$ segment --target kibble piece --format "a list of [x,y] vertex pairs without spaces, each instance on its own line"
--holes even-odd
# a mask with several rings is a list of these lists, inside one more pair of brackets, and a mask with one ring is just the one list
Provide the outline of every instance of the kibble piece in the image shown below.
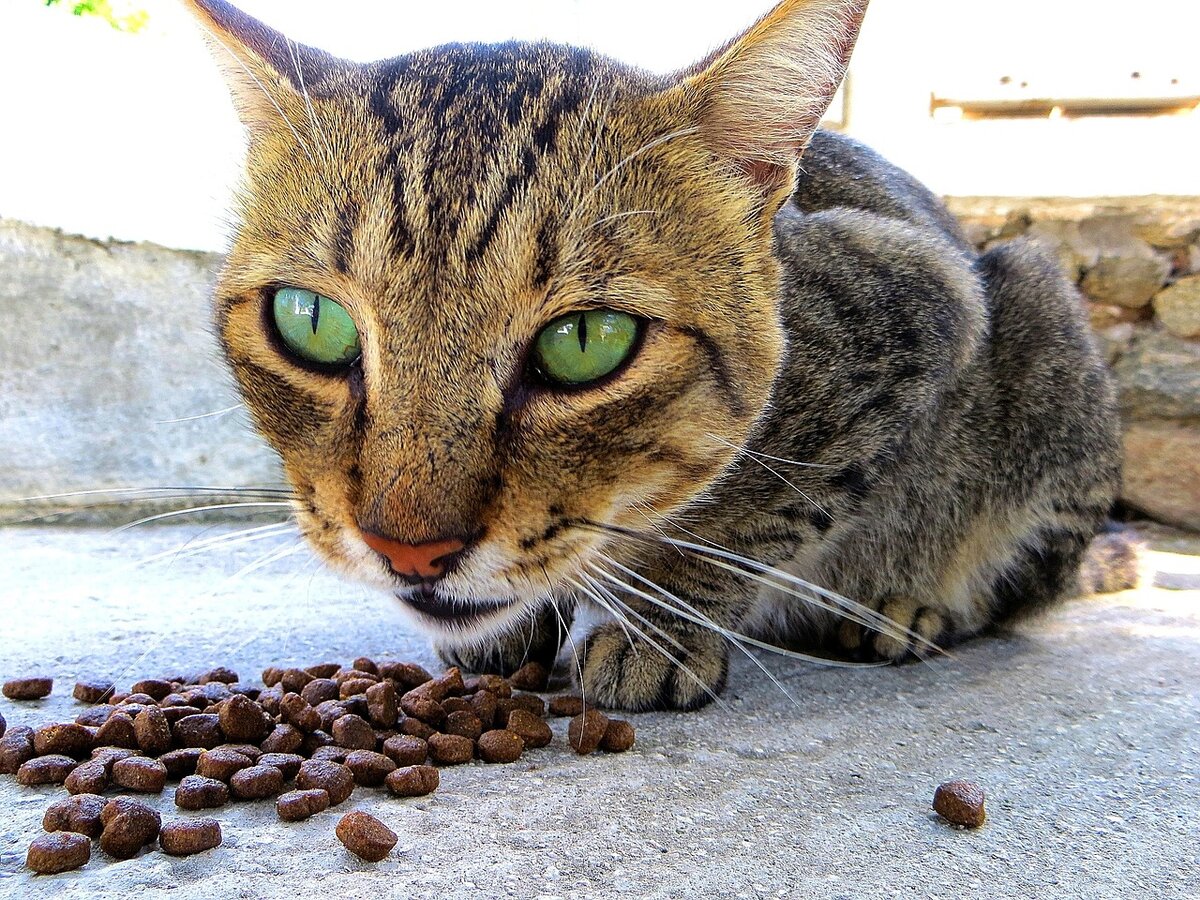
[[382,682],[372,685],[365,691],[371,723],[378,727],[391,728],[396,724],[398,717],[398,697],[394,686],[389,682]]
[[466,763],[473,759],[475,746],[471,739],[457,735],[437,733],[428,738],[430,756],[434,763],[444,765],[454,765]]
[[109,746],[97,746],[92,750],[91,760],[101,762],[109,773],[115,761],[133,756],[141,755],[138,750],[129,748]]
[[373,675],[380,675],[378,665],[371,659],[367,657],[359,657],[354,660],[352,664],[353,669],[359,671],[366,672]]
[[133,718],[121,711],[113,713],[99,729],[95,736],[95,745],[100,746],[109,746],[133,749],[138,749],[137,736]]
[[472,711],[458,711],[449,713],[443,726],[444,733],[462,736],[472,740],[477,740],[483,732],[483,724],[479,717]]
[[220,728],[218,715],[210,713],[201,713],[184,717],[174,724],[172,731],[176,743],[183,747],[214,748],[224,741],[224,735]]
[[476,691],[487,691],[497,698],[510,698],[512,694],[512,687],[508,681],[499,675],[492,674],[478,675]]
[[57,801],[47,808],[43,818],[43,827],[46,832],[66,831],[78,833],[93,838],[98,838],[103,830],[101,814],[106,802],[103,798],[95,794],[79,794]]
[[46,755],[32,758],[22,764],[16,772],[15,779],[18,783],[27,786],[46,784],[62,784],[72,771],[78,764],[73,758],[63,755]]
[[102,794],[107,787],[109,780],[108,764],[101,760],[94,759],[82,763],[74,768],[64,780],[64,785],[69,793],[73,795]]
[[[121,705],[127,707],[132,707],[136,706],[140,708],[152,705],[156,705],[157,701],[148,694],[130,693],[121,701]],[[132,716],[137,713],[131,713]]]
[[258,704],[244,695],[236,694],[223,704],[219,716],[220,726],[228,741],[235,742],[259,743],[272,731],[271,720]]
[[550,674],[546,666],[539,662],[531,661],[512,673],[508,679],[511,686],[520,690],[533,691],[541,691],[546,689]]
[[399,728],[402,733],[420,738],[427,741],[436,731],[433,727],[416,718],[408,717],[399,723]]
[[294,753],[267,752],[257,761],[256,765],[263,766],[272,766],[280,770],[285,782],[294,779],[304,761],[303,757]]
[[280,769],[269,765],[254,765],[235,772],[229,782],[232,795],[240,799],[263,799],[278,795],[282,789],[284,781],[283,773]]
[[394,681],[399,691],[406,691],[432,680],[432,675],[422,667],[413,663],[389,661],[378,664],[378,672],[381,677]]
[[269,715],[274,717],[280,715],[280,702],[285,693],[279,685],[275,687],[266,689],[260,692],[257,701],[262,708]]
[[229,789],[225,782],[199,775],[189,775],[182,779],[175,792],[174,801],[179,808],[189,810],[199,810],[220,807],[229,802]]
[[348,749],[355,749],[372,750],[376,745],[374,731],[366,720],[354,714],[347,714],[334,721],[332,734],[335,740],[339,745]]
[[268,688],[276,686],[280,681],[285,670],[278,667],[272,666],[263,670],[261,677],[263,684]]
[[355,696],[364,695],[368,689],[378,683],[376,679],[372,678],[353,678],[342,681],[339,688],[339,699],[348,699]]
[[33,743],[33,730],[26,726],[13,726],[0,740],[0,774],[13,774],[19,770],[20,766],[32,758],[35,754]]
[[282,795],[277,799],[276,806],[279,817],[285,821],[299,821],[308,818],[329,808],[329,795],[324,789],[293,790]]
[[439,701],[435,699],[425,690],[425,686],[421,686],[406,693],[401,699],[401,708],[407,716],[418,719],[432,726],[440,725],[445,717],[445,711]]
[[160,701],[173,692],[173,687],[170,682],[159,679],[147,679],[134,683],[131,687],[131,693],[135,694],[139,693],[147,695],[155,701]]
[[290,693],[284,695],[280,702],[280,714],[284,722],[303,732],[310,732],[318,729],[322,724],[322,717],[300,694]]
[[375,683],[380,680],[378,675],[365,671],[358,670],[351,668],[345,668],[340,670],[332,676],[340,686],[349,681],[363,680]]
[[428,754],[428,746],[425,740],[415,736],[404,734],[399,734],[385,740],[383,746],[383,752],[399,766],[409,766],[422,764],[426,761]]
[[549,725],[541,718],[525,709],[519,708],[511,711],[508,717],[506,728],[521,737],[526,748],[534,749],[546,746],[551,742],[553,735]]
[[632,725],[628,721],[617,719],[610,719],[599,745],[600,750],[608,752],[618,753],[627,751],[635,744],[635,731]]
[[261,748],[264,753],[294,753],[300,749],[304,741],[304,734],[292,725],[282,724],[276,726],[268,736],[261,742]]
[[159,706],[169,726],[173,727],[176,722],[188,716],[200,713],[202,711],[197,707],[186,705],[180,705],[176,706]]
[[38,755],[60,754],[79,759],[89,758],[93,745],[93,734],[85,726],[72,723],[59,723],[36,728],[33,733],[34,749]]
[[480,759],[488,763],[510,763],[516,761],[523,751],[525,744],[521,736],[511,731],[499,729],[484,732],[477,741],[477,748]]
[[26,865],[35,872],[41,874],[55,874],[83,867],[90,860],[91,844],[89,838],[81,834],[68,831],[57,831],[53,833],[43,834],[34,839],[27,852]]
[[168,777],[172,779],[181,779],[189,775],[195,774],[196,768],[199,758],[204,751],[200,748],[183,748],[167,752],[159,757],[159,761],[163,763],[167,770]]
[[80,712],[75,719],[77,725],[99,728],[116,712],[116,708],[107,704],[101,705],[91,706]]
[[444,710],[448,716],[455,712],[467,711],[473,712],[471,701],[467,696],[461,697],[449,697],[441,702]]
[[310,682],[314,680],[314,676],[310,673],[300,669],[292,668],[286,670],[282,673],[278,683],[285,693],[298,693]]
[[978,828],[986,822],[985,799],[985,792],[978,784],[965,780],[953,780],[942,784],[936,789],[932,806],[937,813],[952,824],[969,828]]
[[582,697],[575,695],[559,695],[550,699],[548,706],[548,711],[551,716],[560,717],[574,717],[584,712],[585,704]]
[[175,856],[187,856],[213,849],[222,843],[222,835],[220,825],[214,818],[176,820],[161,827],[159,838],[160,845],[165,853]]
[[329,795],[331,806],[336,806],[345,801],[352,793],[354,786],[353,774],[347,767],[338,763],[318,760],[308,760],[301,766],[296,778],[296,787],[300,789],[324,789]]
[[365,786],[379,786],[383,784],[388,774],[397,768],[397,764],[389,757],[383,754],[367,750],[356,750],[349,753],[346,758],[345,765],[352,773],[356,783]]
[[251,764],[257,764],[258,759],[263,755],[263,751],[259,747],[252,744],[234,743],[229,743],[221,745],[214,749],[222,751],[228,751],[241,754],[251,760]]
[[310,756],[314,756],[319,749],[331,746],[335,746],[332,736],[322,730],[318,730],[306,735],[299,751],[302,755]]
[[124,758],[114,763],[111,774],[112,781],[117,785],[126,789],[146,793],[160,793],[165,786],[167,778],[167,767],[159,760],[138,756]]
[[101,848],[108,854],[119,859],[132,858],[144,846],[154,841],[158,836],[161,826],[161,818],[157,812],[144,804],[127,798],[118,798],[108,802],[100,815],[104,827],[100,838]]
[[138,748],[144,753],[156,756],[169,751],[173,744],[172,730],[162,710],[157,707],[147,707],[134,718],[134,725]]
[[252,765],[252,759],[242,754],[228,749],[213,749],[203,752],[197,762],[196,772],[200,775],[228,783],[230,779],[237,772]]
[[225,667],[217,667],[198,676],[196,683],[202,685],[213,683],[234,684],[240,680],[236,672]]
[[481,690],[468,697],[473,712],[480,718],[481,722],[488,726],[495,722],[497,706],[497,696],[486,690]]
[[322,679],[332,678],[342,668],[340,664],[336,663],[324,663],[311,666],[304,670],[315,678]]
[[571,719],[568,728],[568,741],[575,752],[581,755],[589,754],[597,749],[607,729],[608,723],[607,717],[597,710],[589,709]]
[[348,755],[351,751],[345,748],[335,744],[319,747],[311,754],[310,758],[318,760],[329,761],[344,764]]
[[11,700],[35,700],[45,698],[51,694],[53,685],[53,679],[44,677],[29,677],[25,678],[14,679],[4,682],[2,692],[5,697]]
[[546,705],[544,700],[535,694],[517,691],[513,693],[511,699],[518,707],[529,711],[540,718],[546,716]]
[[440,774],[435,767],[427,765],[416,765],[396,769],[387,776],[385,783],[390,792],[401,797],[423,796],[431,793],[437,789],[440,783]]
[[337,699],[339,695],[339,690],[337,682],[330,678],[314,678],[304,685],[300,692],[299,696],[309,704],[314,707],[323,702]]
[[354,811],[343,816],[336,827],[335,832],[339,840],[347,849],[368,862],[378,862],[387,856],[398,840],[398,836],[378,819],[362,811]]

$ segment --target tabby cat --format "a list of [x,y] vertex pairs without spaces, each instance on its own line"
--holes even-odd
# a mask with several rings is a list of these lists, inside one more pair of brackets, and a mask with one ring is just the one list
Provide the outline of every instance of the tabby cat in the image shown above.
[[258,427],[281,455],[303,533],[330,564],[394,594],[447,659],[473,670],[509,671],[526,659],[553,661],[581,605],[607,614],[578,646],[579,677],[587,697],[610,707],[693,709],[711,700],[725,684],[730,648],[755,639],[863,661],[900,661],[952,643],[1081,588],[1080,567],[1118,492],[1120,456],[1112,386],[1090,342],[1074,290],[1035,246],[1016,241],[976,256],[949,214],[925,188],[860,144],[816,127],[845,71],[867,0],[785,0],[742,35],[686,71],[660,78],[585,50],[546,43],[452,44],[365,65],[293,42],[221,0],[186,0],[210,38],[250,137],[238,227],[215,297],[220,340]]

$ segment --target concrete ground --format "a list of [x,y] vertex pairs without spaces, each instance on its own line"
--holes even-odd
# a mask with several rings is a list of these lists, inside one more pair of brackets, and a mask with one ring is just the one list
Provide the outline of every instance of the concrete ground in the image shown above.
[[[24,788],[0,778],[0,896],[29,898],[488,897],[871,897],[1196,898],[1200,887],[1200,556],[1200,540],[1161,534],[1147,563],[1160,587],[1071,602],[1037,623],[962,647],[951,657],[899,668],[836,671],[761,655],[793,701],[744,658],[734,666],[724,704],[698,713],[636,715],[637,745],[626,755],[577,757],[566,748],[558,719],[555,743],[508,766],[471,765],[443,770],[442,788],[431,797],[406,801],[363,787],[341,808],[296,825],[279,822],[270,803],[238,804],[216,811],[226,835],[223,847],[196,857],[176,860],[157,851],[114,863],[97,850],[85,869],[59,876],[32,876],[23,866],[25,852],[57,790]],[[130,679],[226,663],[249,679],[269,664],[347,661],[360,654],[432,660],[422,639],[406,631],[388,601],[337,582],[303,550],[270,566],[236,575],[264,553],[290,547],[291,537],[136,563],[229,530],[212,526],[112,532],[75,529],[0,530],[0,678],[45,671],[57,678],[53,698],[33,705],[0,700],[9,724],[36,724],[77,714],[69,691],[76,677]],[[351,858],[332,835],[341,811],[370,810],[401,836],[391,856],[374,866]],[[973,833],[948,827],[928,807],[938,782],[969,776],[988,790],[988,824]],[[158,801],[166,818],[178,816],[167,793]]]

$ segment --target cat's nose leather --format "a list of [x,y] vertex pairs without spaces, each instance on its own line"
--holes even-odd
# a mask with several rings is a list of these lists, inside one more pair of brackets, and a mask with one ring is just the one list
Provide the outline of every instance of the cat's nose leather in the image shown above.
[[386,558],[395,573],[411,578],[436,579],[445,574],[446,568],[455,556],[465,548],[465,543],[457,539],[447,539],[417,544],[408,544],[386,536],[364,530],[362,534],[364,541],[374,550]]

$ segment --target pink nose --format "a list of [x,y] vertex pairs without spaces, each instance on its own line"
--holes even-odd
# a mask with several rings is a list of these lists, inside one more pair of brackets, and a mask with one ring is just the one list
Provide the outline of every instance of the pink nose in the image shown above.
[[449,559],[465,547],[464,542],[456,539],[439,540],[415,545],[402,542],[379,534],[363,531],[363,539],[370,547],[388,560],[393,570],[398,574],[411,577],[436,578],[443,574]]

